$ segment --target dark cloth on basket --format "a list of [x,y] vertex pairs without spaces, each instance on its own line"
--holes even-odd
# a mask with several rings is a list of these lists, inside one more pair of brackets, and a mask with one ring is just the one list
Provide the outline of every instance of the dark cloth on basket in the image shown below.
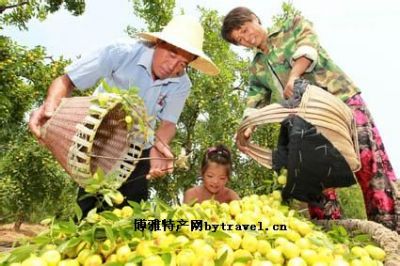
[[283,190],[282,195],[284,199],[295,198],[302,201],[309,202],[317,202],[324,188],[339,187],[346,187],[356,183],[353,173],[346,161],[339,151],[322,134],[318,133],[315,127],[297,115],[291,115],[281,123],[281,128],[278,143],[278,148],[273,154],[273,169],[278,171],[283,167],[287,168],[288,172],[287,184]]

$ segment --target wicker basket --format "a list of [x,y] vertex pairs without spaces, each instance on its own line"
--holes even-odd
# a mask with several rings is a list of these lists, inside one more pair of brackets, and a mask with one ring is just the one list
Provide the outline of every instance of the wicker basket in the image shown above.
[[122,98],[117,95],[109,94],[108,96],[111,100],[100,106],[97,100],[97,96],[64,98],[59,106],[53,115],[42,128],[42,140],[60,164],[80,186],[85,186],[85,180],[90,179],[99,167],[107,174],[116,173],[121,184],[126,180],[134,169],[137,161],[136,159],[140,157],[146,137],[143,131],[139,126],[139,119],[146,119],[146,113],[143,105],[139,105],[132,108],[133,125],[129,130],[125,119],[126,113],[122,107]]
[[244,137],[244,132],[249,128],[260,125],[271,123],[280,123],[290,115],[296,114],[316,127],[318,131],[330,141],[335,148],[339,150],[347,162],[351,170],[355,171],[359,170],[360,166],[357,131],[351,110],[340,100],[328,92],[316,86],[308,85],[306,90],[301,100],[299,108],[286,108],[279,104],[275,103],[250,113],[242,122],[238,130],[237,135],[238,140],[241,145],[248,147],[248,155],[267,168],[272,168],[272,151],[249,142],[249,139]]
[[323,227],[328,230],[334,225],[339,225],[343,226],[347,230],[351,232],[356,230],[368,235],[372,237],[373,240],[386,252],[386,256],[384,265],[389,266],[400,266],[400,236],[395,232],[387,228],[380,224],[370,221],[354,219],[349,219],[347,220],[313,220],[314,223]]

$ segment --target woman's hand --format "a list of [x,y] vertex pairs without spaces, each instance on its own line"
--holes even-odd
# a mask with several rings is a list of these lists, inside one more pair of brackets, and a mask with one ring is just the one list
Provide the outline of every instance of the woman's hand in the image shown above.
[[287,99],[293,96],[294,84],[295,80],[301,77],[309,67],[313,61],[304,56],[302,56],[297,59],[293,61],[292,69],[290,72],[288,80],[283,92],[283,95],[285,99]]
[[[248,127],[243,133],[244,139],[245,137],[246,142],[248,142],[252,134],[255,129],[255,127]],[[236,135],[236,145],[241,152],[246,154],[248,153],[248,149],[247,146],[245,146],[241,145],[240,141],[238,137],[238,135]]]
[[287,99],[293,96],[294,84],[295,80],[299,78],[298,76],[291,76],[288,81],[284,89],[283,94],[284,98]]

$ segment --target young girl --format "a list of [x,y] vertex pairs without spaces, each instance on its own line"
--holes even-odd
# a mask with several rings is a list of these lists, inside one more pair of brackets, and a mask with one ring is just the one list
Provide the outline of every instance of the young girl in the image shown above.
[[223,145],[218,145],[218,146],[209,148],[204,155],[202,161],[201,172],[203,183],[202,185],[191,188],[186,191],[184,195],[184,203],[191,203],[196,202],[200,203],[206,200],[213,199],[221,203],[228,203],[231,201],[240,199],[236,192],[226,187],[225,186],[229,179],[232,169],[231,155],[229,149]]

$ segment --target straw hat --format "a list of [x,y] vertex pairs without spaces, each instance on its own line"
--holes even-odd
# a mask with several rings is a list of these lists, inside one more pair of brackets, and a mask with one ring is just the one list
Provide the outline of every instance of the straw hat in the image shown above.
[[218,75],[219,70],[209,57],[203,52],[204,31],[200,23],[194,18],[186,15],[182,15],[174,18],[165,26],[161,32],[145,32],[136,34],[140,37],[151,42],[155,42],[159,39],[171,44],[197,56],[197,58],[188,65],[208,75]]

